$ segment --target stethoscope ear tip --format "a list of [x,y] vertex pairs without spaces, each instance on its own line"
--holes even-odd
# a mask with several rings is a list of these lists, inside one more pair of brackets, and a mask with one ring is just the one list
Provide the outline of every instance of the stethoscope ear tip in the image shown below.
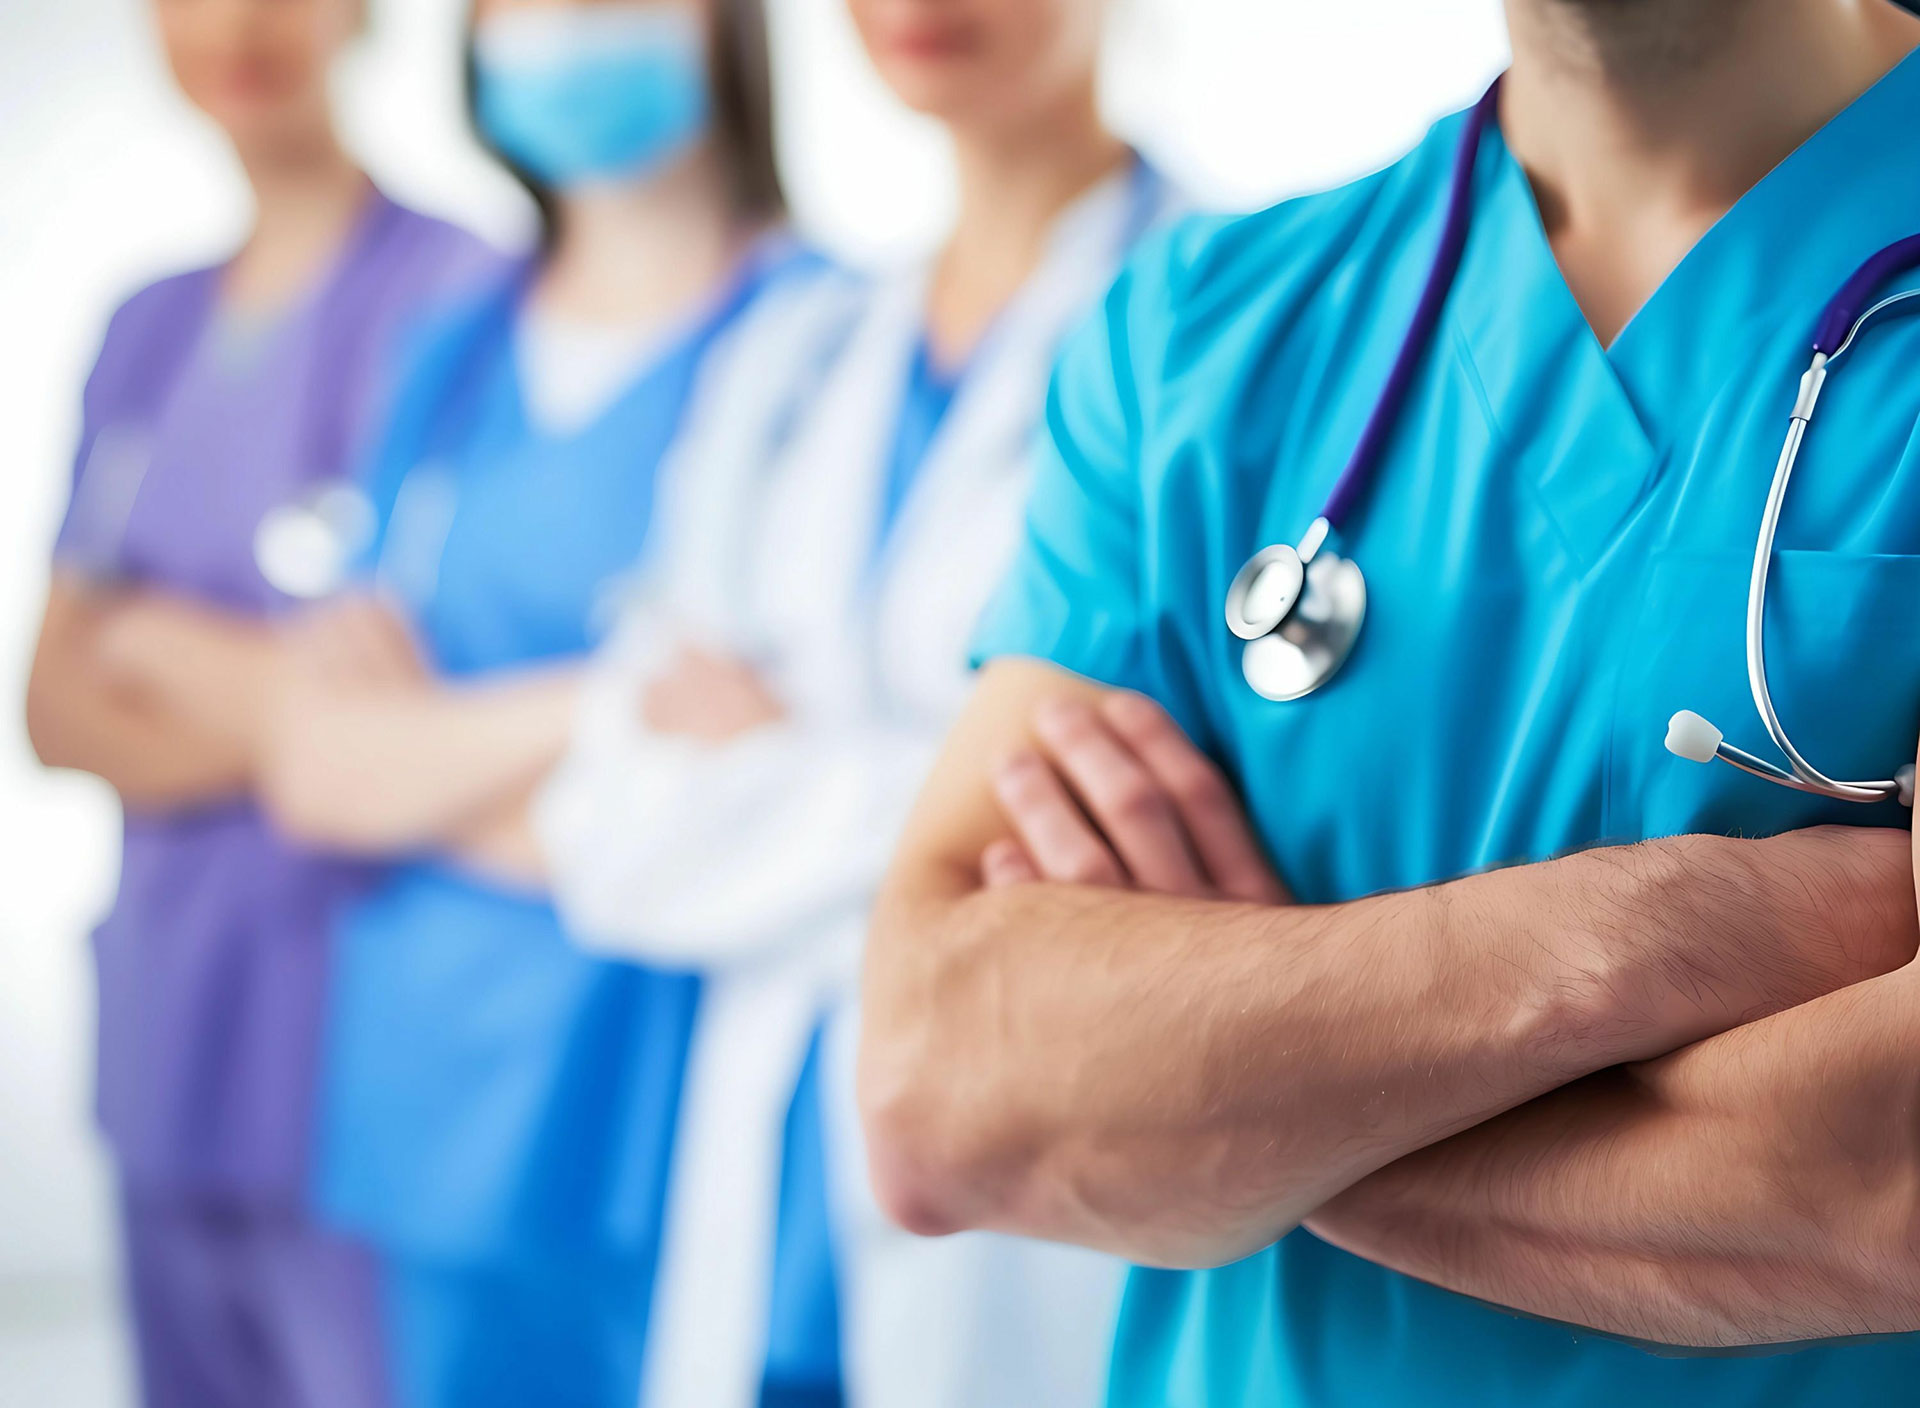
[[1695,712],[1683,710],[1675,714],[1670,721],[1665,742],[1667,750],[1679,758],[1702,764],[1714,761],[1725,735],[1708,720]]

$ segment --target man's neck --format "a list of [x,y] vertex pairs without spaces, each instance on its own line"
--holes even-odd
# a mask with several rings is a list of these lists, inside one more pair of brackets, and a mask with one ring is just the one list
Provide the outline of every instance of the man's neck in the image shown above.
[[1515,59],[1502,96],[1502,133],[1531,182],[1562,271],[1599,338],[1608,343],[1708,229],[1763,176],[1920,44],[1920,21],[1881,0],[1506,0]]

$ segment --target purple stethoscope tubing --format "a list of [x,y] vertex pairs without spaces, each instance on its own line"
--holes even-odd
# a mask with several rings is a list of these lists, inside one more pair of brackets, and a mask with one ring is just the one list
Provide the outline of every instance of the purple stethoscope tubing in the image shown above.
[[[1496,79],[1467,115],[1456,152],[1439,244],[1402,344],[1357,443],[1322,509],[1296,548],[1280,544],[1260,550],[1243,566],[1227,592],[1226,613],[1229,629],[1245,643],[1243,670],[1254,691],[1276,701],[1305,697],[1341,668],[1364,621],[1367,589],[1357,564],[1325,548],[1328,537],[1350,517],[1374,477],[1458,273],[1472,224],[1474,181],[1485,133],[1496,116],[1503,80]],[[1861,263],[1824,307],[1814,331],[1812,364],[1803,378],[1758,539],[1748,612],[1749,682],[1763,721],[1792,768],[1779,768],[1725,743],[1718,731],[1694,714],[1676,715],[1668,746],[1683,756],[1706,762],[1715,756],[1759,777],[1801,790],[1855,802],[1913,798],[1912,769],[1884,782],[1837,782],[1812,767],[1789,740],[1770,699],[1764,659],[1765,594],[1774,536],[1793,468],[1829,369],[1873,317],[1900,302],[1920,300],[1920,289],[1868,303],[1878,289],[1900,274],[1920,267],[1920,233],[1883,248]]]
[[1891,244],[1866,260],[1848,279],[1824,310],[1816,330],[1813,350],[1830,360],[1846,345],[1862,318],[1862,310],[1868,298],[1889,280],[1920,266],[1920,233]]
[[1472,222],[1473,179],[1484,134],[1497,110],[1501,81],[1497,78],[1469,113],[1454,160],[1448,203],[1439,246],[1405,337],[1380,396],[1347,463],[1319,516],[1331,527],[1339,528],[1364,492],[1403,407],[1415,373],[1455,281]]
[[[1338,529],[1362,496],[1397,421],[1417,369],[1457,275],[1472,221],[1473,178],[1485,133],[1497,111],[1502,80],[1496,79],[1468,114],[1454,161],[1446,214],[1438,249],[1401,347],[1378,400],[1351,455],[1319,516]],[[1822,311],[1811,349],[1831,359],[1847,341],[1871,295],[1892,278],[1920,266],[1920,234],[1911,235],[1877,252],[1859,266]]]

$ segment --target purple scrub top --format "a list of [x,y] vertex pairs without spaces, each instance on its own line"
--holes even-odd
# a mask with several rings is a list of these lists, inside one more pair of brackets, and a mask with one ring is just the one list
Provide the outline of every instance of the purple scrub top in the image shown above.
[[[87,387],[72,496],[55,551],[59,565],[111,583],[169,591],[238,613],[269,616],[290,606],[258,574],[251,545],[261,516],[323,482],[350,475],[385,402],[398,339],[420,314],[489,274],[499,259],[473,236],[374,194],[329,273],[294,307],[252,324],[218,306],[219,267],[168,278],[138,293],[115,314]],[[331,910],[359,881],[355,868],[300,851],[273,834],[254,804],[236,800],[172,814],[127,816],[119,897],[95,936],[99,986],[98,1114],[129,1189],[143,1196],[208,1198],[270,1204],[303,1203]]]

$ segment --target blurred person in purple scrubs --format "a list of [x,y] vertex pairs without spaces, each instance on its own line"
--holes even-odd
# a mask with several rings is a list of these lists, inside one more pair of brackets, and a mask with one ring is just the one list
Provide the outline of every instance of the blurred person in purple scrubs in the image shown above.
[[126,819],[120,896],[96,937],[99,980],[98,1113],[120,1176],[128,1285],[146,1402],[154,1408],[354,1408],[386,1401],[375,1275],[364,1252],[308,1220],[305,1185],[330,912],[356,885],[355,869],[305,853],[271,834],[250,796],[257,725],[279,661],[272,620],[288,606],[255,567],[254,538],[263,515],[348,474],[385,395],[381,379],[403,325],[496,261],[476,239],[387,200],[341,149],[326,96],[330,65],[366,22],[362,0],[155,0],[154,13],[170,66],[187,98],[227,134],[254,193],[257,214],[246,242],[227,263],[162,280],[134,296],[114,315],[84,396],[83,432],[27,701],[31,739],[45,764],[97,773],[120,792]]

